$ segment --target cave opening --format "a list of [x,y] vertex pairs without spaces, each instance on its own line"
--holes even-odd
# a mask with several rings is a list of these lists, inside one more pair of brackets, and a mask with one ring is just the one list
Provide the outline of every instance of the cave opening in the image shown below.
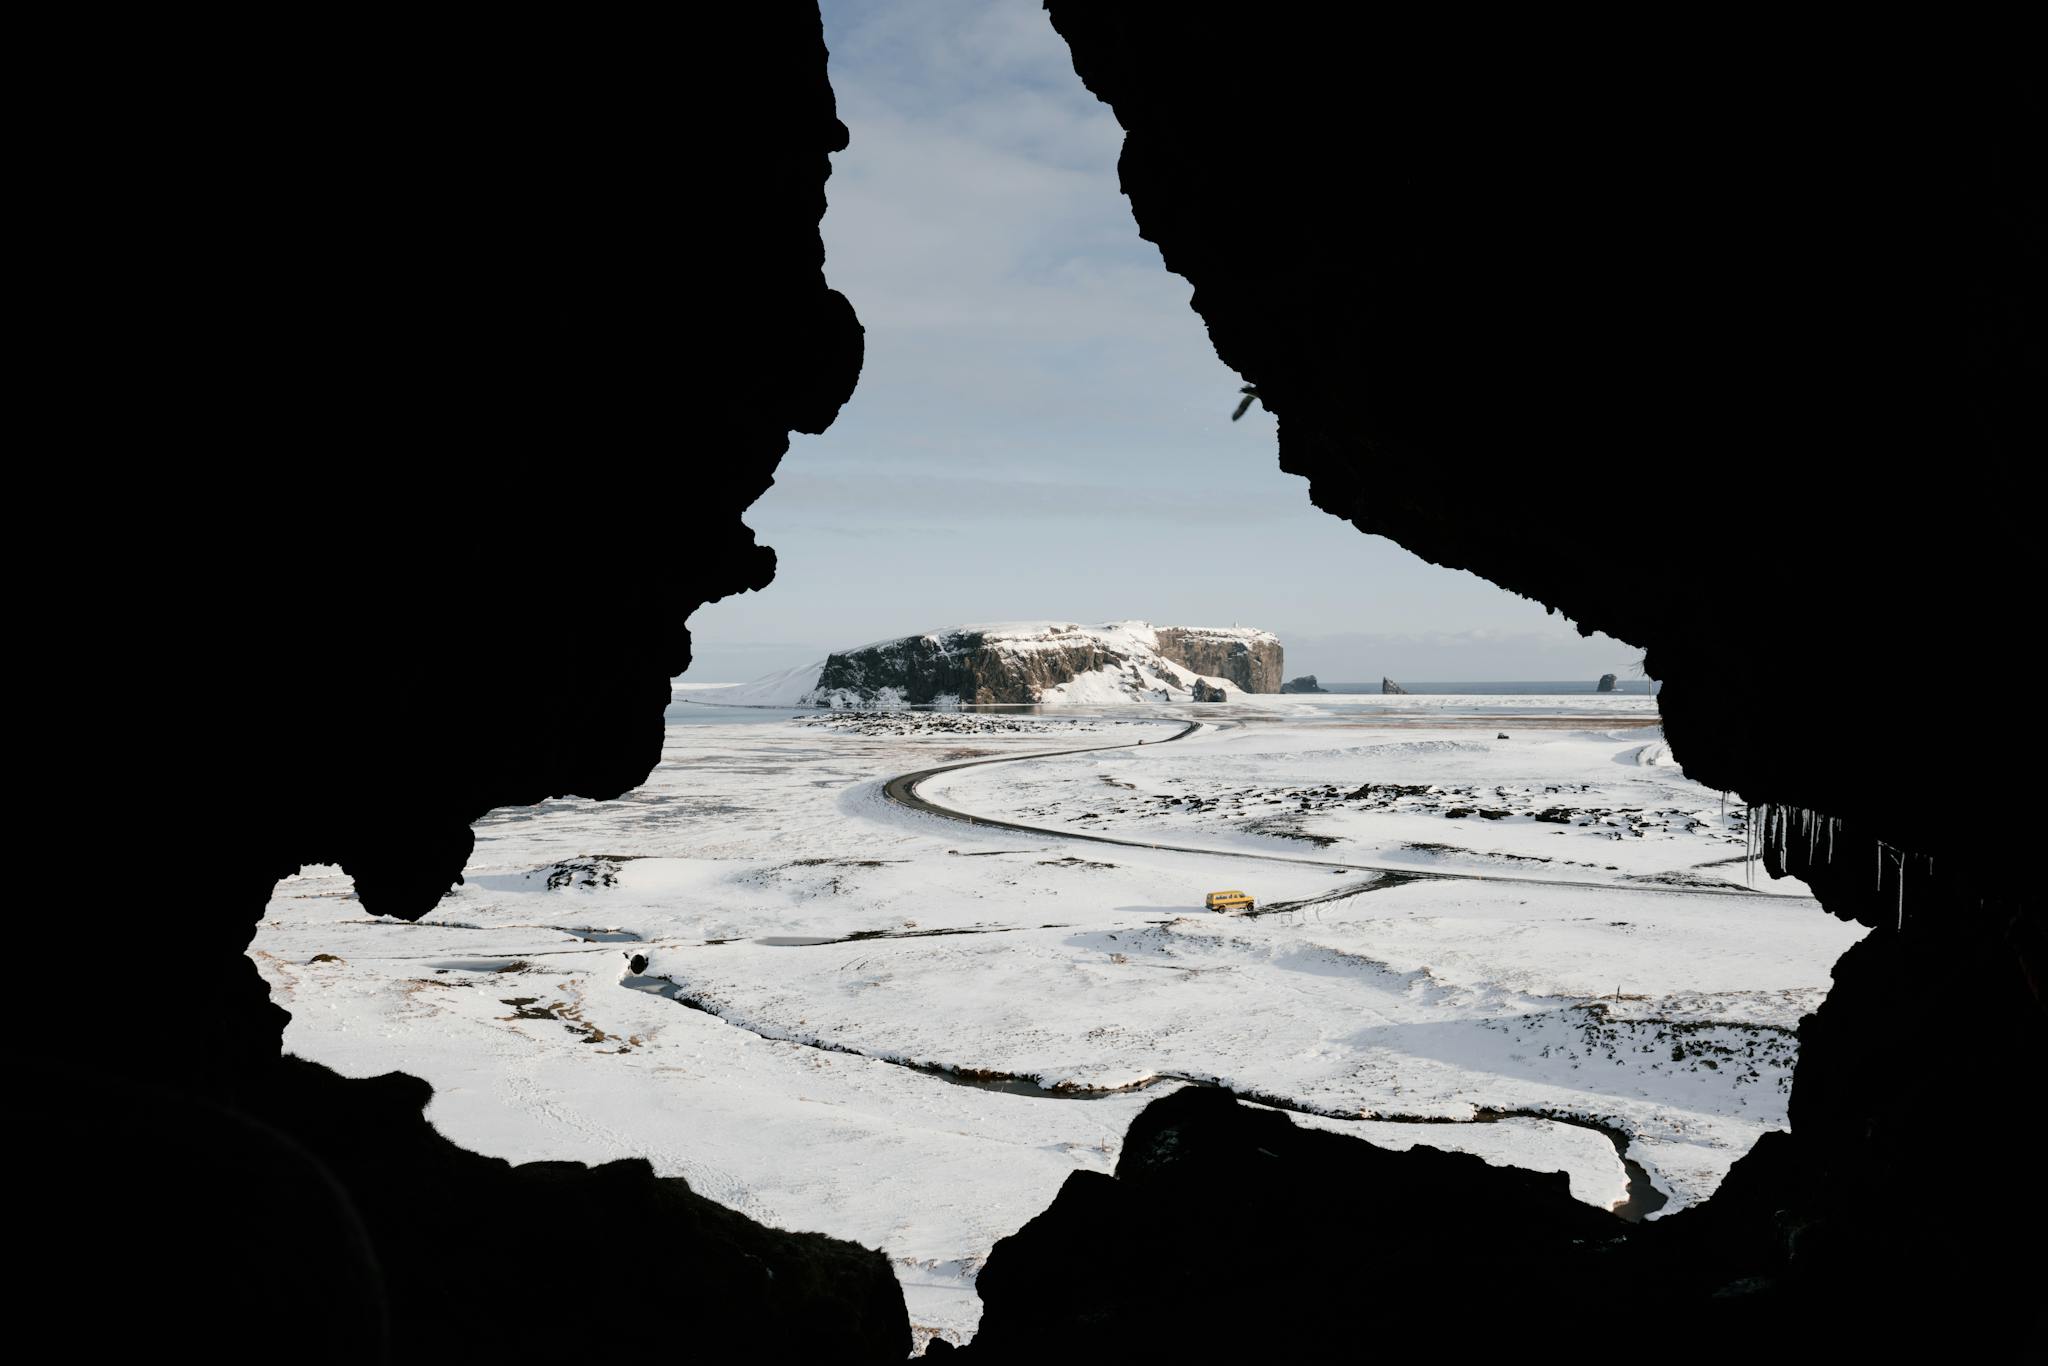
[[[687,79],[668,31],[322,31],[266,65],[203,33],[132,46],[86,74],[94,181],[61,187],[92,325],[56,351],[123,450],[193,431],[260,480],[148,469],[78,497],[126,597],[78,611],[86,735],[44,843],[73,850],[79,816],[140,785],[149,817],[85,859],[89,981],[113,952],[139,988],[80,1006],[79,973],[52,951],[29,969],[21,1109],[38,1143],[23,1197],[34,1313],[56,1332],[341,1361],[442,1359],[488,1342],[559,1353],[650,1323],[708,1352],[810,1360],[897,1359],[915,1345],[993,1360],[1441,1348],[1447,1337],[1683,1325],[1685,1347],[1863,1349],[1937,1331],[1961,1349],[2005,1348],[2039,1326],[2031,1260],[2005,1243],[2041,1221],[2039,1189],[1958,1200],[1988,1141],[2039,1128],[2044,934],[2023,822],[2031,731],[1898,676],[1902,659],[2022,639],[2042,387],[2038,98],[1979,50],[1944,66],[1925,41],[1845,62],[1841,34],[1673,32],[1617,66],[1604,35],[1482,31],[1424,42],[1364,14],[1049,3],[930,24],[918,9],[750,6],[692,16]],[[1659,694],[1265,693],[1267,605],[1246,588],[1243,525],[1283,545],[1287,608],[1359,619],[1357,580],[1465,573],[1622,639]],[[895,710],[836,705],[893,669],[940,693],[991,650],[1031,687],[1101,674],[1108,698]],[[792,646],[824,646],[836,704],[705,723],[692,691]],[[866,182],[881,230],[830,253],[826,202]],[[777,569],[820,629],[741,629]],[[1124,208],[1057,149],[1119,149]],[[891,634],[1057,610],[1059,631]],[[139,687],[162,690],[160,732],[106,724]],[[1316,518],[1273,516],[1266,445]],[[865,624],[911,582],[935,620]],[[947,193],[891,190],[891,148]],[[993,127],[962,91],[1017,93]]]
[[[1805,885],[1754,876],[1760,846],[1745,804],[1689,781],[1665,745],[1638,648],[1573,626],[1537,602],[1343,525],[1275,461],[1275,418],[1217,357],[1183,281],[1137,233],[1115,167],[1124,132],[1037,8],[824,7],[826,49],[848,148],[835,153],[822,229],[827,277],[855,302],[866,338],[860,383],[826,432],[797,438],[746,519],[778,557],[773,584],[699,608],[655,773],[614,800],[558,799],[483,816],[465,879],[392,945],[385,925],[353,915],[347,874],[313,867],[280,885],[252,952],[293,1018],[286,1049],[354,1076],[398,1068],[434,1084],[428,1121],[466,1149],[519,1162],[634,1158],[778,1229],[815,1229],[885,1251],[904,1289],[916,1342],[972,1338],[980,1267],[1078,1171],[1111,1171],[1133,1118],[1162,1093],[1215,1087],[1314,1132],[1477,1155],[1495,1169],[1562,1173],[1570,1200],[1635,1221],[1701,1205],[1758,1136],[1784,1127],[1798,1020],[1825,999],[1828,967],[1861,932],[1815,915]],[[933,658],[861,657],[857,647],[976,622],[1043,623],[1008,652],[1056,656],[1050,672],[966,684]],[[1167,622],[1277,634],[1270,677],[1236,676]],[[1256,884],[1258,903],[1224,929],[1197,914],[1208,882]],[[1592,465],[1558,473],[1592,504],[1627,504],[1629,480]],[[1790,941],[1782,961],[1760,971],[1748,947],[1762,933]],[[1142,617],[1135,631],[1070,639],[1077,627]],[[1495,473],[1444,498],[1497,498]],[[929,1113],[947,1114],[944,1142],[917,1139]],[[1158,657],[1113,655],[1144,632]],[[1207,702],[1180,668],[1227,692]],[[1182,989],[1144,999],[1147,975]]]

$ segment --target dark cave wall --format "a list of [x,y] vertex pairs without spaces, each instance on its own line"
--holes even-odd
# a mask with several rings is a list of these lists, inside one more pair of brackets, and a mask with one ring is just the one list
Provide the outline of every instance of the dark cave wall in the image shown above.
[[[859,373],[859,324],[824,280],[817,226],[837,123],[814,9],[763,3],[661,20],[208,26],[185,15],[96,37],[60,120],[84,150],[37,211],[60,217],[70,320],[38,337],[72,415],[61,577],[93,646],[68,729],[91,736],[38,835],[83,877],[85,942],[29,981],[23,1014],[41,1029],[16,1100],[39,1159],[23,1194],[31,1326],[124,1346],[194,1341],[222,1360],[297,1344],[320,1360],[570,1349],[680,1321],[698,1350],[828,1360],[900,1356],[909,1339],[894,1281],[877,1253],[756,1227],[635,1163],[509,1167],[438,1139],[414,1078],[348,1079],[276,1055],[281,1018],[242,954],[274,880],[307,861],[341,861],[373,912],[418,917],[461,870],[476,814],[557,794],[615,795],[647,772],[694,605],[768,582],[773,560],[740,521],[795,431],[828,424]],[[1460,1235],[1488,1211],[1449,1180],[1391,1225],[1371,1191],[1410,1196],[1428,1158],[1367,1171],[1341,1203],[1274,1204],[1260,1165],[1296,1149],[1225,1108],[1167,1111],[1152,1127],[1206,1146],[1166,1248],[1117,1207],[1174,1209],[1171,1165],[1134,1164],[1124,1196],[1069,1186],[1052,1219],[1093,1228],[1085,1264],[1149,1279],[1181,1267],[1180,1317],[1098,1286],[1050,1326],[1000,1287],[1058,1283],[1075,1251],[1035,1226],[991,1263],[988,1356],[1045,1330],[1074,1360],[1137,1332],[1153,1353],[1270,1335],[1493,1330],[1494,1286],[1575,1285],[1531,1331],[1576,1345],[1596,1317],[1663,1330],[1894,1333],[1938,1323],[1954,1344],[2008,1331],[2034,1302],[1990,1247],[2041,1222],[2033,1185],[1955,1198],[1983,1134],[1939,1122],[2007,1078],[2001,1125],[2039,1130],[2041,915],[2020,851],[1943,813],[2009,760],[1908,730],[1874,682],[1921,663],[1917,631],[2006,647],[2032,566],[2026,460],[2040,449],[2039,149],[2026,85],[1983,59],[1860,50],[1868,35],[1583,29],[1417,36],[1338,12],[1054,4],[1079,72],[1129,130],[1122,172],[1141,230],[1188,280],[1220,352],[1280,418],[1282,466],[1308,477],[1317,506],[1647,648],[1671,739],[1693,775],[1754,801],[1819,812],[1931,866],[1905,891],[1809,868],[1829,909],[1877,926],[1805,1033],[1793,1135],[1760,1146],[1705,1208],[1574,1252],[1565,1196],[1524,1182],[1504,1230],[1516,1255],[1440,1291],[1402,1250],[1415,1222]],[[1207,1294],[1248,1259],[1318,1267],[1323,1300]],[[151,837],[75,856],[80,823],[137,788]],[[575,1292],[561,1313],[520,1312],[534,1274]],[[1922,1035],[1901,1026],[1929,996],[1958,1006]],[[631,1273],[608,1282],[580,1254],[602,1241]],[[131,968],[81,1026],[79,989]],[[1809,707],[1769,683],[1792,668],[1817,681]],[[504,1232],[514,1214],[556,1230],[537,1247]],[[1351,1161],[1315,1139],[1314,1170],[1349,1173]]]
[[[258,32],[188,22],[123,33],[75,92],[92,178],[77,251],[96,326],[69,366],[106,441],[138,458],[84,503],[120,656],[86,669],[94,749],[71,760],[97,803],[136,801],[145,835],[93,868],[91,964],[132,957],[145,982],[29,1066],[26,1098],[58,1171],[30,1194],[24,1229],[43,1249],[33,1300],[55,1332],[121,1312],[102,1341],[188,1341],[225,1360],[297,1344],[321,1360],[420,1359],[457,1350],[586,1351],[598,1318],[683,1324],[697,1348],[828,1359],[900,1358],[910,1347],[901,1294],[882,1255],[823,1237],[766,1230],[636,1163],[508,1165],[449,1145],[422,1118],[429,1088],[407,1076],[352,1080],[278,1054],[284,1019],[244,951],[276,880],[311,862],[345,867],[368,913],[416,919],[461,875],[479,815],[563,795],[609,798],[639,783],[660,757],[669,679],[690,663],[689,615],[703,603],[770,583],[775,559],[742,522],[796,432],[822,432],[855,387],[864,338],[849,302],[826,284],[820,227],[831,153],[843,147],[816,7],[775,2],[624,19],[272,19]],[[60,971],[31,987],[31,1017],[76,1021],[78,982]],[[547,1268],[576,1293],[542,1313],[517,1288]]]
[[[179,240],[208,286],[190,343],[194,365],[238,378],[222,439],[229,449],[293,448],[222,498],[188,488],[170,500],[182,550],[163,586],[181,705],[191,708],[192,770],[235,811],[236,860],[259,883],[318,861],[344,866],[370,912],[416,919],[458,878],[472,844],[469,823],[492,809],[569,795],[608,799],[639,783],[659,758],[669,679],[689,665],[688,616],[705,602],[769,584],[775,561],[740,518],[771,482],[791,431],[822,432],[854,388],[863,338],[849,303],[825,283],[819,226],[831,152],[843,148],[815,9],[777,5],[714,11],[690,32],[504,29],[477,40],[427,27],[405,59],[382,55],[366,39],[302,73],[255,128],[243,103],[222,96],[185,116],[182,142],[212,133],[211,154],[157,169],[195,214]],[[276,230],[255,243],[227,231],[260,203]],[[350,99],[358,61],[380,74],[376,101]],[[310,771],[283,763],[311,734],[320,753]],[[243,901],[232,970],[260,902]],[[527,74],[541,60],[570,74],[542,83]]]
[[[1885,757],[1889,786],[1869,783],[1876,690],[1929,651],[2005,640],[2013,616],[1987,585],[2030,578],[2028,464],[2048,443],[2041,412],[2041,161],[2031,84],[1972,50],[1951,66],[1903,44],[1843,55],[1839,35],[1780,25],[1769,43],[1644,24],[1616,60],[1613,33],[1597,21],[1504,22],[1478,32],[1318,11],[1223,23],[1211,7],[1055,3],[1047,6],[1082,79],[1127,130],[1119,171],[1140,232],[1185,279],[1217,350],[1279,417],[1281,468],[1308,478],[1315,505],[1438,563],[1469,570],[1647,650],[1675,746],[1701,779],[1756,801],[1791,801],[1855,820],[1895,843],[1937,853],[1969,841],[1933,803],[1900,803],[1905,783],[1952,773],[1931,751]],[[1787,695],[1786,675],[1823,697],[1842,725],[1816,728]]]
[[[1926,652],[2005,643],[2015,630],[2012,593],[2033,582],[2031,462],[2044,440],[2039,105],[1984,37],[1955,57],[1929,32],[1898,42],[1777,24],[1770,35],[1557,19],[1431,33],[1408,21],[1333,10],[1238,10],[1047,0],[1079,75],[1127,131],[1119,169],[1140,232],[1189,283],[1215,349],[1278,417],[1280,468],[1307,477],[1315,505],[1439,564],[1470,570],[1644,649],[1668,735],[1688,774],[1758,806],[1767,865],[1808,879],[1828,911],[1875,928],[1839,965],[1826,1006],[1804,1022],[1789,1134],[1759,1145],[1714,1201],[1592,1251],[1559,1251],[1556,1275],[1601,1279],[1627,1321],[1686,1324],[1695,1341],[1810,1343],[1937,1329],[1956,1342],[2014,1341],[2037,1324],[2026,1263],[2004,1255],[2004,1234],[2048,1216],[2035,1187],[1980,1202],[1954,1187],[1984,1139],[1974,1118],[1994,1104],[2002,1134],[2034,1133],[2042,1119],[2044,916],[2026,848],[1977,797],[2000,791],[2010,758],[1958,742],[1942,725],[1945,699],[1894,693]],[[1087,1322],[1005,1294],[1088,1250],[1033,1227],[999,1247],[984,1288],[991,1316],[974,1352],[1002,1360],[1046,1334],[1135,1332],[1136,1302],[1118,1302]],[[1189,1233],[1176,1250],[1188,1263],[1224,1264],[1262,1241],[1298,1260],[1343,1259],[1364,1288],[1401,1276],[1402,1254],[1294,1209],[1271,1209],[1256,1232]],[[1385,1310],[1445,1321],[1468,1293],[1425,1286],[1292,1312],[1271,1342],[1335,1342]],[[1116,1182],[1071,1183],[1047,1219],[1069,1225],[1131,1198]],[[1259,1160],[1248,1155],[1213,1181],[1217,1201],[1256,1200]],[[1222,1326],[1167,1317],[1150,1341],[1195,1349]],[[1445,1220],[1484,1216],[1447,1195]]]

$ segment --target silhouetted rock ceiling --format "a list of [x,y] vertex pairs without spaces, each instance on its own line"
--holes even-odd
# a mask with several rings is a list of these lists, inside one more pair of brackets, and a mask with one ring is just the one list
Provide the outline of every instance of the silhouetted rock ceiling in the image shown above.
[[[1631,1342],[1842,1341],[1938,1326],[1957,1344],[2017,1334],[2036,1313],[2028,1261],[2000,1253],[2000,1234],[2041,1226],[2039,1182],[1969,1175],[2041,1130],[2043,920],[2027,854],[1997,821],[2007,755],[1931,721],[1978,702],[1894,687],[1960,650],[1974,679],[1996,678],[2032,626],[2031,464],[2041,452],[2040,112],[2015,78],[1832,29],[1821,43],[1785,24],[1466,24],[1428,41],[1341,8],[1051,4],[1079,73],[1129,130],[1121,171],[1141,231],[1188,280],[1220,354],[1280,417],[1282,467],[1309,476],[1316,505],[1647,648],[1674,747],[1692,775],[1772,807],[1770,860],[1812,879],[1829,910],[1876,926],[1805,1031],[1790,1135],[1759,1146],[1706,1207],[1629,1232],[1537,1180],[1287,1133],[1215,1096],[1162,1101],[1114,1178],[1081,1179],[990,1262],[984,1356],[1065,1353],[1462,1340],[1572,1342],[1619,1327]],[[769,484],[790,432],[822,430],[858,377],[860,326],[820,273],[827,153],[841,145],[816,13],[764,4],[692,10],[685,20],[194,26],[125,36],[75,94],[86,177],[73,235],[90,431],[127,464],[89,496],[94,602],[64,804],[45,817],[54,849],[119,784],[150,825],[45,914],[95,940],[78,973],[135,972],[77,1032],[79,976],[31,965],[22,1015],[42,1028],[18,1102],[46,1166],[23,1194],[40,1320],[101,1344],[194,1341],[218,1359],[263,1352],[338,1360],[661,1344],[811,1361],[899,1357],[909,1344],[901,1297],[879,1253],[760,1228],[634,1163],[509,1165],[456,1150],[424,1123],[425,1086],[404,1076],[352,1081],[276,1053],[281,1018],[243,952],[273,880],[310,861],[343,863],[373,912],[416,918],[462,869],[473,819],[495,806],[622,792],[649,771],[694,607],[772,577],[739,514]],[[1049,1302],[1004,1298],[1079,1266],[1100,1277]],[[1418,1275],[1417,1247],[1454,1259],[1456,1277]],[[1324,1293],[1282,1297],[1290,1265]]]
[[[900,1288],[878,1251],[761,1227],[635,1162],[508,1165],[449,1145],[421,1117],[429,1088],[403,1075],[355,1081],[278,1053],[283,1020],[244,951],[275,879],[315,861],[346,867],[368,911],[416,919],[460,876],[480,815],[557,796],[612,797],[642,781],[659,756],[670,680],[691,658],[686,619],[702,602],[769,584],[775,563],[740,518],[770,483],[791,431],[822,431],[854,388],[863,353],[859,322],[822,275],[827,154],[844,146],[814,8],[731,4],[669,17],[278,18],[228,34],[196,22],[153,35],[125,32],[75,101],[94,118],[105,214],[127,237],[87,266],[112,278],[96,402],[137,467],[108,482],[104,550],[126,632],[91,730],[113,741],[76,764],[99,783],[92,838],[117,840],[120,876],[87,897],[94,970],[131,972],[85,1037],[36,1050],[23,1103],[59,1173],[28,1193],[38,1306],[65,1342],[188,1344],[211,1359],[450,1360],[455,1354],[582,1355],[603,1340],[808,1360],[902,1359],[911,1344]],[[37,970],[26,1015],[49,1022],[91,1017],[74,976]]]
[[[1431,1160],[1299,1155],[1335,1189],[1353,1171],[1381,1200],[1335,1190],[1326,1202],[1274,1175],[1228,1110],[1173,1115],[1177,1142],[1211,1153],[1200,1180],[1179,1186],[1149,1170],[1069,1183],[1051,1212],[997,1249],[981,1281],[989,1314],[970,1355],[1010,1360],[1061,1337],[1176,1351],[1432,1346],[1473,1331],[1500,1343],[1543,1340],[1544,1322],[1618,1325],[1653,1341],[1833,1346],[1938,1330],[1955,1342],[2017,1341],[2038,1320],[2031,1259],[2008,1253],[2003,1234],[2041,1223],[2039,1185],[1984,1201],[1956,1189],[1983,1147],[2040,1129],[2045,933],[2029,843],[1999,829],[2013,757],[1967,742],[1983,700],[1913,687],[1930,653],[2010,650],[2035,570],[2030,473],[2044,440],[2039,116],[2025,84],[1982,58],[1953,64],[1922,33],[1879,53],[1841,32],[1605,21],[1468,22],[1426,36],[1369,11],[1050,3],[1080,75],[1126,128],[1120,173],[1141,232],[1187,280],[1218,351],[1279,418],[1281,468],[1309,477],[1315,504],[1439,563],[1472,570],[1645,649],[1673,749],[1691,775],[1757,805],[1766,862],[1809,880],[1830,912],[1876,927],[1839,965],[1827,1004],[1804,1024],[1789,1134],[1761,1144],[1702,1208],[1544,1253],[1531,1242],[1582,1217],[1562,1198],[1505,1209],[1466,1184],[1423,1211],[1406,1205]],[[1178,1200],[1207,1200],[1171,1240],[1189,1279],[1158,1287],[1151,1224]],[[1082,1258],[1148,1291],[1122,1298],[1041,1293]],[[1501,1250],[1489,1276],[1429,1242],[1448,1226]],[[1301,1269],[1293,1294],[1268,1263]]]

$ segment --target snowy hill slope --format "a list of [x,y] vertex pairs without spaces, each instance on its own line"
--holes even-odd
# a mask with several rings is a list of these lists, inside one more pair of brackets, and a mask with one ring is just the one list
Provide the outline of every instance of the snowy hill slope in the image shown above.
[[1089,626],[1053,621],[965,625],[834,653],[818,663],[706,694],[703,700],[729,705],[806,706],[1077,704],[1224,699],[1238,693],[1279,691],[1283,649],[1274,634],[1249,627],[1212,628],[1158,627],[1136,620]]

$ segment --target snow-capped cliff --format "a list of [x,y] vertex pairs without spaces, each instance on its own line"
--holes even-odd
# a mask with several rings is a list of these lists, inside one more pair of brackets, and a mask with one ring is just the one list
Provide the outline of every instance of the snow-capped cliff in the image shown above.
[[1138,620],[1093,626],[1041,621],[963,626],[880,642],[829,656],[823,661],[715,693],[717,702],[736,705],[859,706],[917,704],[1088,704],[1195,700],[1198,687],[1205,696],[1279,691],[1283,649],[1274,634],[1254,628],[1155,627]]

